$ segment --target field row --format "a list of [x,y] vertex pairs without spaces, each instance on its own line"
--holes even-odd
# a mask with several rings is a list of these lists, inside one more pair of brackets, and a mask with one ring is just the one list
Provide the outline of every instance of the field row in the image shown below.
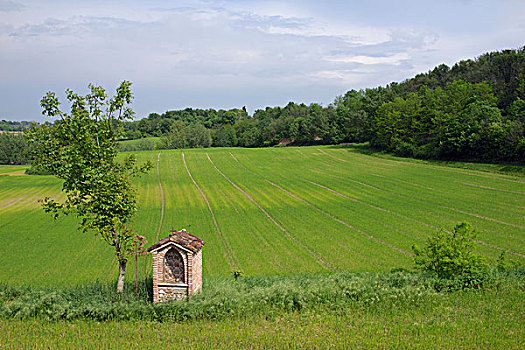
[[[203,269],[205,276],[225,276],[238,269],[248,275],[315,273],[337,270],[378,271],[411,266],[411,246],[415,243],[421,245],[430,234],[440,228],[450,230],[459,221],[470,221],[479,231],[480,251],[490,259],[495,259],[503,249],[514,258],[525,262],[525,181],[521,178],[364,155],[345,148],[309,147],[305,148],[243,149],[211,149],[138,152],[139,161],[149,160],[156,166],[149,174],[137,180],[139,208],[133,227],[152,244],[171,230],[184,228],[205,240]],[[70,284],[97,279],[114,279],[117,269],[111,249],[95,238],[75,231],[75,218],[55,221],[41,211],[37,200],[46,196],[61,197],[59,181],[47,176],[1,176],[0,181],[0,243],[2,247],[0,281],[45,284],[53,283]],[[150,274],[150,260],[142,257],[138,270],[141,277]],[[130,276],[134,275],[135,266],[132,260],[129,265]]]

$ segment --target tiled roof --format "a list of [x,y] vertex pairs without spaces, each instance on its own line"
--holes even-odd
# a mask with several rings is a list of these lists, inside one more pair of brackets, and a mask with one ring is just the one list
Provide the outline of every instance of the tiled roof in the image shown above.
[[170,233],[168,237],[163,238],[157,243],[148,248],[147,251],[152,251],[170,242],[174,242],[195,253],[199,251],[205,243],[204,241],[182,229],[181,231],[174,231]]

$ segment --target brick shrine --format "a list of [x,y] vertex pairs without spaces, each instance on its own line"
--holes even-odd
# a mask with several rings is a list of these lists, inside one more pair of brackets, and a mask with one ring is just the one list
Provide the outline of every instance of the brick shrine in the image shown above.
[[192,296],[202,290],[202,248],[205,242],[182,229],[181,231],[174,231],[170,233],[168,237],[163,238],[157,243],[148,248],[147,251],[152,253],[153,259],[153,302],[161,302],[173,300],[177,300]]

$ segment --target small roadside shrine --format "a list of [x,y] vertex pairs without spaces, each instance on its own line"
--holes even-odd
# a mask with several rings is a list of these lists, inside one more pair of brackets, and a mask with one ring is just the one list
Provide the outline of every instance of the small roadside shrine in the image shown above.
[[147,249],[153,255],[153,302],[160,302],[189,297],[202,290],[202,246],[206,243],[183,229],[180,231],[173,231],[169,235]]

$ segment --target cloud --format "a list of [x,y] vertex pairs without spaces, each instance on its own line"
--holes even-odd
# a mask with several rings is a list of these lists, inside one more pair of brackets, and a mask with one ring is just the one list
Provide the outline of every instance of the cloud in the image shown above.
[[15,1],[1,0],[0,1],[0,12],[9,12],[22,11],[25,7],[24,5],[20,3]]
[[405,52],[393,55],[380,57],[374,56],[352,55],[346,56],[342,55],[328,56],[327,55],[326,60],[334,62],[349,63],[359,63],[365,65],[387,64],[398,65],[410,59],[410,56]]
[[97,35],[102,35],[106,32],[116,29],[123,30],[135,27],[141,22],[127,20],[119,18],[105,17],[96,17],[77,16],[66,19],[49,18],[38,24],[27,24],[17,27],[8,34],[15,37],[54,36],[65,36],[72,37],[89,33]]
[[[0,114],[6,117],[24,108],[26,99],[38,101],[41,95],[29,95],[44,89],[85,88],[90,81],[110,87],[125,79],[133,81],[138,92],[136,106],[139,115],[146,115],[153,110],[163,112],[162,108],[180,108],[191,104],[203,107],[222,107],[247,105],[250,109],[284,103],[289,99],[309,103],[311,99],[328,104],[335,96],[353,88],[371,87],[405,79],[447,60],[471,57],[493,48],[482,46],[488,35],[477,35],[475,19],[465,17],[465,30],[456,22],[453,32],[436,26],[440,18],[432,19],[427,26],[424,20],[410,21],[410,15],[426,13],[423,5],[408,6],[396,12],[399,16],[393,21],[388,14],[378,15],[379,5],[338,2],[321,3],[306,1],[228,1],[214,2],[194,0],[181,1],[178,7],[170,7],[168,1],[124,2],[120,0],[99,2],[97,7],[89,3],[56,0],[51,7],[49,2],[27,0],[25,7],[13,1],[0,2],[0,39],[1,54],[0,58],[0,91],[9,91],[9,98],[0,95]],[[471,5],[455,6],[454,20],[465,15],[460,9],[470,9]],[[21,96],[16,104],[9,88],[16,85]],[[519,25],[506,23],[506,33],[519,31]],[[498,43],[501,39],[493,24],[491,42]],[[507,35],[506,43],[516,40]]]

